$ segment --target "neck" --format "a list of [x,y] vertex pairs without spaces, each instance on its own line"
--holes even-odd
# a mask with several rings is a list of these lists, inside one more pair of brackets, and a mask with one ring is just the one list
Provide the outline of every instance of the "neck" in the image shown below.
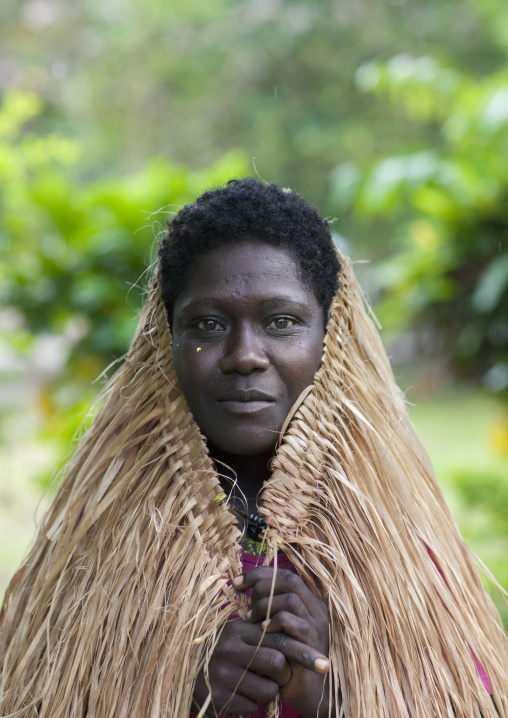
[[224,489],[229,494],[236,479],[237,490],[233,490],[232,498],[234,503],[245,506],[244,496],[247,501],[249,511],[256,511],[258,496],[264,482],[270,475],[269,464],[274,455],[273,451],[252,455],[232,455],[210,445],[210,454],[214,461]]

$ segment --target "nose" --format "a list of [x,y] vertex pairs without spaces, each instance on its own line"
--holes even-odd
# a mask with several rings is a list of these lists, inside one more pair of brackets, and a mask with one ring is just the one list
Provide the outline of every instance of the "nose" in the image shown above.
[[219,363],[219,367],[223,373],[227,373],[236,372],[240,374],[249,374],[254,371],[263,371],[267,369],[270,363],[264,347],[263,337],[252,327],[244,325],[236,328],[231,328],[228,335],[225,345],[224,354]]

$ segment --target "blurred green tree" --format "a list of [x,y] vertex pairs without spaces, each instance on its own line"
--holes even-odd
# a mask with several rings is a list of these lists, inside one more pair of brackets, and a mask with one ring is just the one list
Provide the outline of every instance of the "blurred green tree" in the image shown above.
[[312,3],[307,0],[194,0],[188,4],[170,0],[100,0],[76,0],[70,4],[54,0],[8,0],[0,5],[0,85],[30,89],[44,96],[46,106],[36,122],[41,129],[59,127],[87,147],[80,166],[91,177],[137,171],[149,158],[162,156],[195,168],[210,164],[232,148],[241,146],[249,157],[256,157],[261,176],[306,193],[327,214],[335,215],[338,209],[327,201],[328,172],[345,159],[390,154],[419,141],[423,132],[428,142],[436,139],[433,126],[403,122],[389,102],[360,93],[353,78],[359,65],[374,58],[387,59],[395,53],[431,54],[478,76],[491,72],[507,59],[501,21],[507,12],[502,0],[331,0]]
[[0,196],[2,203],[0,218],[0,241],[10,260],[3,265],[0,300],[3,305],[12,305],[21,311],[31,332],[61,332],[70,320],[81,319],[86,330],[78,351],[99,358],[100,364],[119,356],[126,350],[133,332],[133,315],[139,306],[146,282],[139,278],[150,269],[157,238],[169,215],[206,188],[246,173],[246,162],[241,152],[230,153],[204,171],[192,171],[159,159],[153,161],[138,173],[123,177],[80,182],[76,170],[76,162],[82,155],[80,147],[61,134],[35,135],[26,130],[27,123],[41,111],[41,101],[36,95],[13,91],[6,94],[0,117]]
[[19,329],[10,336],[10,342],[21,355],[36,351],[39,337],[51,335],[67,338],[63,366],[50,377],[49,384],[40,386],[38,400],[48,428],[55,421],[54,433],[72,434],[80,419],[70,420],[70,413],[89,403],[89,384],[112,362],[121,358],[127,349],[135,329],[136,317],[149,281],[159,234],[163,231],[167,217],[205,189],[246,173],[246,162],[242,152],[231,152],[205,170],[192,170],[157,158],[139,172],[124,177],[80,181],[77,169],[83,153],[78,144],[61,133],[40,134],[31,132],[32,121],[43,111],[43,103],[38,95],[13,90],[5,94],[0,116],[0,255],[0,305],[22,318]]
[[483,79],[475,79],[458,70],[441,65],[434,58],[399,55],[386,63],[372,61],[363,65],[357,72],[358,85],[365,91],[387,98],[406,121],[436,128],[438,140],[430,145],[423,143],[412,151],[385,157],[375,163],[346,163],[337,167],[332,176],[334,201],[343,205],[375,237],[380,226],[395,235],[391,256],[377,265],[375,276],[376,287],[381,297],[376,309],[382,322],[389,327],[421,329],[421,350],[432,349],[449,360],[454,371],[462,376],[481,377],[488,386],[500,391],[508,390],[508,121],[508,72],[504,70]]

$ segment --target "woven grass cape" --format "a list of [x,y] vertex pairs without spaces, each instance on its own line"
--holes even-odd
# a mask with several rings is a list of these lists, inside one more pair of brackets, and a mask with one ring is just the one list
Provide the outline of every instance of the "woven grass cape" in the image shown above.
[[[155,279],[126,361],[104,391],[93,424],[66,469],[66,475],[25,564],[12,580],[4,603],[0,634],[0,716],[53,718],[188,718],[195,676],[229,616],[247,610],[226,583],[242,569],[239,533],[205,445],[176,380],[165,312]],[[325,339],[322,364],[309,391],[294,410],[263,492],[270,560],[275,545],[283,549],[312,588],[323,596],[329,608],[332,681],[337,706],[332,714],[358,718],[463,716],[469,718],[498,716],[471,657],[471,646],[487,671],[501,717],[508,718],[508,648],[498,615],[477,573],[474,557],[465,545],[434,480],[428,459],[408,418],[379,338],[366,312],[347,260],[341,258],[343,268]],[[447,585],[430,559],[427,546],[443,571]]]

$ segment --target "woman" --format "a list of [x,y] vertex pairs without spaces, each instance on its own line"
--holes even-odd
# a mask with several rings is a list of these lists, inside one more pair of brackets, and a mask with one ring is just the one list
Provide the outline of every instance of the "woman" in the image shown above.
[[[432,476],[426,456],[414,433],[376,333],[365,312],[346,259],[337,261],[327,222],[297,194],[247,179],[205,194],[173,219],[160,251],[160,267],[126,362],[104,393],[102,406],[73,460],[26,563],[13,579],[4,605],[0,643],[0,714],[23,716],[129,716],[187,718],[192,710],[201,715],[274,715],[282,706],[283,716],[497,716],[508,716],[508,649],[498,618]],[[265,546],[264,566],[253,567]]]

